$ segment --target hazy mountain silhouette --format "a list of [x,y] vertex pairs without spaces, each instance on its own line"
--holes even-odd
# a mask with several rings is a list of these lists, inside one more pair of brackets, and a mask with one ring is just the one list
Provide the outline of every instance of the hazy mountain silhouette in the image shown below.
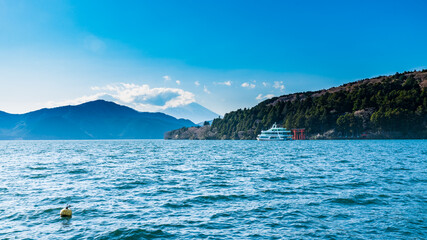
[[139,112],[131,108],[114,103],[102,100],[98,100],[75,106],[67,106],[48,109],[43,109],[23,114],[10,114],[0,111],[0,139],[162,139],[165,132],[182,127],[194,126],[195,124],[189,120],[177,119],[163,113],[157,113]]
[[164,113],[173,116],[177,118],[181,118],[188,119],[196,123],[204,122],[205,121],[209,121],[219,117],[219,114],[215,113],[199,104],[198,104],[194,102],[189,104],[182,106],[172,108],[168,108],[162,111]]

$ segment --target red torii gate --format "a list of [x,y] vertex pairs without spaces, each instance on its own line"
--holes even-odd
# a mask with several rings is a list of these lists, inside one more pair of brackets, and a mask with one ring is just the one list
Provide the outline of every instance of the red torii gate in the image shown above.
[[302,129],[291,129],[291,130],[293,134],[293,140],[304,140],[306,139],[305,134],[305,128],[300,128]]

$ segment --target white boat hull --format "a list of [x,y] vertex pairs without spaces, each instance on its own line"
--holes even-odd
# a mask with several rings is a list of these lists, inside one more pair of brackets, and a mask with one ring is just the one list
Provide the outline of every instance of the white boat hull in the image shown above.
[[258,141],[289,141],[293,139],[287,139],[283,138],[279,139],[273,139],[261,138],[257,138]]

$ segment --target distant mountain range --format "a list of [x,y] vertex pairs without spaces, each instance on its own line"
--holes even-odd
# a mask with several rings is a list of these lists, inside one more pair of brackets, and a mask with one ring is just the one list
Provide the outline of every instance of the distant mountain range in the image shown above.
[[163,111],[162,112],[177,118],[181,118],[188,119],[196,123],[202,123],[205,121],[210,121],[220,116],[219,114],[215,113],[208,109],[194,102],[187,105],[177,107],[173,108],[168,108]]
[[181,119],[177,119],[163,113],[157,113],[139,112],[131,108],[114,103],[102,100],[97,100],[74,106],[67,106],[48,109],[43,109],[23,114],[11,114],[0,111],[0,139],[159,139],[163,138],[165,132],[178,128],[194,126],[195,124],[189,120]]

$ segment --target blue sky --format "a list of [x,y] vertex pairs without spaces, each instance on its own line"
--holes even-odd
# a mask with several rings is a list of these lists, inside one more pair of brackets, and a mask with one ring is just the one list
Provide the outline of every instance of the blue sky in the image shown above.
[[19,113],[46,107],[77,103],[98,98],[115,100],[143,111],[160,111],[165,108],[187,104],[194,101],[220,114],[246,107],[252,107],[265,98],[296,92],[322,89],[365,78],[409,70],[427,68],[427,1],[161,1],[0,1],[0,110],[13,113]]

